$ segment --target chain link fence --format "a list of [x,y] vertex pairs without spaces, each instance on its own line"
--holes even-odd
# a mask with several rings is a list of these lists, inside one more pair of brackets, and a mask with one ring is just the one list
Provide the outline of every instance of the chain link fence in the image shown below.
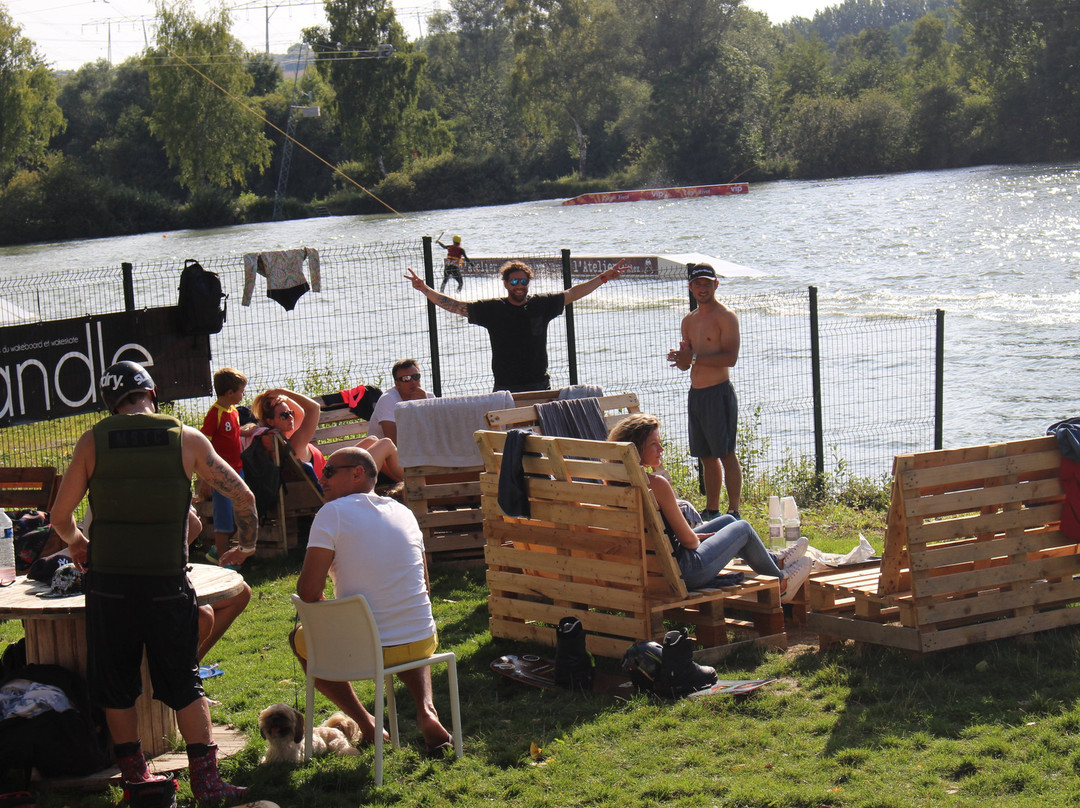
[[[889,475],[894,454],[933,448],[935,437],[935,317],[933,311],[892,318],[860,316],[857,310],[819,323],[811,313],[812,289],[728,295],[722,281],[718,296],[740,316],[742,347],[733,379],[740,401],[740,428],[754,448],[753,467],[761,471],[824,453],[825,468],[877,479]],[[465,318],[431,307],[404,277],[407,266],[442,283],[442,267],[432,268],[423,241],[320,248],[320,290],[302,296],[291,311],[266,296],[262,277],[248,306],[241,305],[246,275],[240,255],[199,259],[203,266],[218,273],[229,296],[227,325],[211,339],[212,367],[234,366],[248,376],[248,399],[267,387],[281,386],[315,394],[366,384],[391,388],[390,367],[398,358],[415,357],[424,375],[424,387],[439,395],[471,395],[491,390],[490,349],[486,330],[469,325]],[[604,285],[572,306],[573,340],[568,340],[569,315],[551,322],[548,344],[553,387],[569,385],[572,354],[579,383],[600,385],[606,393],[637,392],[643,409],[659,416],[674,454],[685,451],[687,374],[667,366],[666,353],[678,344],[680,322],[691,306],[684,271],[645,277],[626,277]],[[0,280],[0,324],[23,323],[105,314],[125,309],[124,281],[120,266],[57,272],[48,277]],[[78,434],[101,416],[91,414],[0,429],[0,460],[5,466],[50,465],[65,469]],[[133,308],[175,305],[180,266],[174,263],[133,263],[129,296]],[[461,293],[452,280],[445,292],[465,300],[504,296],[499,278],[484,261],[483,269],[465,272]],[[530,292],[555,292],[565,287],[559,251],[548,255],[520,256],[542,265]],[[209,389],[206,396],[174,403],[176,413],[197,425],[213,398]],[[0,411],[11,404],[11,380],[18,368],[5,365],[0,356]],[[815,395],[815,355],[818,359],[819,395]]]

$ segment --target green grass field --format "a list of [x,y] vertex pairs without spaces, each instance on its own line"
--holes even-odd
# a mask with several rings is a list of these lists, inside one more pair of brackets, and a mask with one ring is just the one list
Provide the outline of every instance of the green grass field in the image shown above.
[[[279,701],[303,708],[303,677],[285,642],[295,616],[289,600],[302,559],[260,560],[244,573],[255,590],[252,603],[206,660],[219,663],[226,674],[206,681],[215,721],[239,726],[250,739],[242,752],[221,764],[227,778],[252,787],[251,798],[272,800],[284,808],[378,805],[409,806],[676,806],[748,806],[806,808],[933,806],[1075,806],[1080,804],[1080,713],[1076,675],[1080,646],[1074,631],[1047,632],[1030,641],[1002,641],[917,659],[889,650],[819,652],[811,645],[796,645],[786,652],[743,650],[718,670],[723,678],[777,678],[777,682],[746,698],[717,697],[668,703],[642,694],[623,701],[609,696],[540,691],[494,676],[487,665],[501,654],[535,650],[490,638],[483,571],[432,569],[432,597],[442,648],[458,654],[466,756],[462,760],[424,761],[408,692],[399,688],[403,749],[387,751],[384,786],[375,789],[371,779],[372,751],[350,758],[326,758],[298,767],[258,765],[265,747],[255,724],[260,709]],[[804,531],[821,550],[850,550],[861,531],[880,549],[884,513],[827,506],[804,511]],[[121,803],[119,788],[103,792],[42,792],[38,801],[43,808],[112,806]],[[445,669],[435,669],[436,704],[449,723]],[[193,805],[185,774],[181,775],[180,804]],[[0,625],[5,641],[21,635],[18,623]],[[762,528],[761,508],[750,506],[748,516]],[[319,696],[318,721],[333,709]],[[370,705],[372,686],[363,682],[360,692]],[[617,663],[600,659],[601,667],[614,671]]]

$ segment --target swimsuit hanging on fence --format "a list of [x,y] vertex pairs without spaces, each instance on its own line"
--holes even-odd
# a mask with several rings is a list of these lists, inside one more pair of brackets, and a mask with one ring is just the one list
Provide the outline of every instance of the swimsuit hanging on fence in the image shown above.
[[[291,250],[244,254],[243,259],[245,274],[245,284],[241,305],[249,307],[256,280],[256,273],[267,277],[267,295],[288,311],[294,310],[297,300],[310,290],[317,292],[321,291],[320,262],[318,250],[313,248],[300,248]],[[311,279],[309,284],[303,268],[306,259]]]

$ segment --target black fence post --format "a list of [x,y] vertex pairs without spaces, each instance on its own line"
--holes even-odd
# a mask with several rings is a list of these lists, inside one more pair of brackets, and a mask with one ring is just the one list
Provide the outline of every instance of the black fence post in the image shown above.
[[945,332],[944,328],[945,318],[945,312],[937,308],[936,313],[935,378],[934,444],[935,451],[943,448],[943,381]]
[[[435,303],[427,300],[427,312],[431,361],[432,393],[439,398],[442,394],[441,365]],[[424,271],[425,281],[428,286],[434,288],[435,283],[432,250],[432,238],[428,236],[423,236]]]
[[122,262],[121,266],[122,268],[123,288],[125,311],[130,312],[134,311],[135,307],[134,298],[133,273],[133,265],[129,262]]
[[[696,462],[696,466],[698,478],[698,488],[699,492],[702,496],[706,495],[703,467],[699,457]],[[692,313],[697,307],[697,302],[691,290],[690,292],[688,283],[688,302],[689,300],[688,310]],[[689,278],[690,273],[695,264],[690,263],[686,264],[687,272],[687,278]],[[680,338],[681,336],[681,328],[680,330]]]
[[809,286],[811,356],[812,366],[814,427],[815,459],[815,472],[820,476],[824,474],[824,446],[820,337],[819,329],[817,287]]
[[[578,373],[576,349],[576,334],[573,310],[573,303],[565,307],[569,381],[570,385],[578,385]],[[572,288],[571,254],[569,249],[562,249],[561,254],[564,291]]]

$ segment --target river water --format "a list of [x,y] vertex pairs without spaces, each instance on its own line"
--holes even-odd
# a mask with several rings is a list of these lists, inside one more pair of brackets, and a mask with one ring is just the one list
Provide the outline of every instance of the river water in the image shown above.
[[[820,181],[790,181],[756,184],[743,196],[562,207],[558,201],[380,216],[326,218],[215,229],[0,248],[0,279],[45,275],[70,269],[117,265],[122,261],[182,260],[191,255],[232,255],[304,244],[323,247],[415,240],[424,235],[461,233],[469,255],[545,255],[567,247],[576,255],[643,255],[700,252],[763,271],[761,277],[724,279],[719,296],[819,287],[822,317],[860,319],[946,312],[944,443],[951,446],[1040,435],[1052,421],[1078,414],[1076,337],[1080,316],[1080,164],[989,167]],[[676,335],[658,335],[657,347],[665,351]]]

